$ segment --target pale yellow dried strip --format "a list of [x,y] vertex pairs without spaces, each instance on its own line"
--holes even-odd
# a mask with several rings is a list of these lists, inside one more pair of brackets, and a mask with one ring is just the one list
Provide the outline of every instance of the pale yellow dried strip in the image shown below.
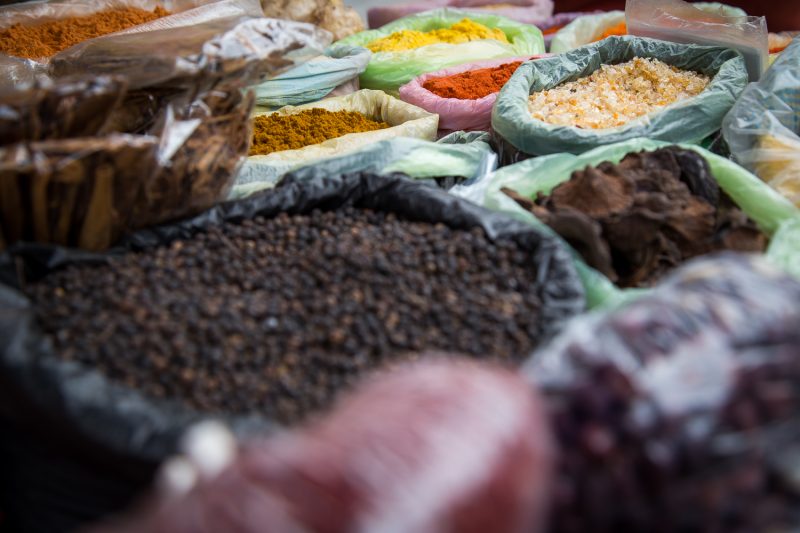
[[589,129],[602,129],[623,125],[633,119],[660,109],[678,101],[698,95],[706,88],[710,81],[709,77],[693,71],[681,70],[654,58],[638,58],[616,65],[604,65],[589,76],[543,91],[532,94],[529,100],[529,110],[533,118],[555,125],[573,126]]

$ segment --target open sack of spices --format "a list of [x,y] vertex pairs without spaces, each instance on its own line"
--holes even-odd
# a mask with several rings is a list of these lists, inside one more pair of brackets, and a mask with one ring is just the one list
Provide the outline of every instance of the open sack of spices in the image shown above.
[[[86,41],[109,49],[119,46],[130,47],[148,38],[150,32],[168,29],[185,28],[227,18],[262,16],[258,0],[219,0],[208,2],[201,0],[116,0],[110,1],[48,0],[0,7],[0,72],[4,74],[3,88],[31,82],[36,74],[45,73],[53,59],[64,56],[75,59]],[[140,40],[117,42],[118,37],[133,33],[140,34]],[[6,77],[7,69],[11,75]]]
[[[676,266],[691,258],[719,250],[765,253],[772,263],[790,272],[800,260],[791,236],[798,233],[790,229],[800,215],[800,210],[753,175],[733,162],[691,145],[674,146],[658,141],[639,139],[596,149],[581,155],[559,154],[532,159],[503,168],[474,186],[462,189],[459,194],[472,201],[538,225],[545,224],[569,243],[575,252],[591,306],[613,304],[622,297],[637,294],[631,289],[650,287]],[[789,232],[770,243],[770,238]]]
[[[312,40],[315,30],[308,25],[263,19],[248,19],[202,45],[204,52],[179,58],[160,56],[166,63],[180,62],[180,68],[158,74],[165,85],[126,92],[126,85],[142,81],[131,77],[98,76],[39,81],[31,87],[4,95],[0,125],[0,206],[0,233],[3,246],[22,240],[55,243],[96,250],[110,246],[126,231],[199,212],[225,197],[247,153],[250,138],[249,117],[253,104],[253,95],[242,92],[244,84],[287,65],[282,55]],[[182,33],[172,29],[173,39],[179,39]],[[185,86],[189,79],[196,82],[190,89]]]
[[[160,483],[151,490],[146,502],[117,519],[88,529],[92,533],[234,533],[308,531],[358,531],[366,522],[370,531],[396,530],[414,532],[483,531],[495,533],[540,532],[544,527],[556,452],[542,401],[520,374],[447,354],[435,354],[431,359],[407,365],[369,380],[344,397],[329,415],[303,427],[264,438],[254,438],[237,442],[229,431],[215,423],[201,423],[188,431],[180,455],[170,458],[161,469]],[[363,476],[365,463],[371,475]]]
[[299,105],[320,100],[330,95],[336,90],[337,96],[354,92],[359,89],[358,76],[366,69],[372,54],[367,48],[341,46],[333,50],[328,50],[283,73],[253,87],[257,105],[270,108],[278,108],[288,105]]
[[797,481],[800,434],[800,283],[753,256],[726,254],[691,262],[648,295],[608,313],[595,313],[573,320],[558,338],[535,354],[523,371],[544,398],[556,435],[559,456],[549,532],[642,533],[720,531],[741,533],[796,530],[800,520],[797,503],[800,497]]
[[495,169],[496,158],[488,142],[488,135],[476,132],[456,132],[436,142],[408,137],[399,137],[380,141],[363,146],[351,153],[327,156],[290,170],[283,166],[260,166],[249,160],[243,167],[229,195],[231,199],[243,198],[256,192],[274,187],[285,176],[287,180],[307,179],[315,176],[344,174],[356,172],[367,172],[382,175],[399,174],[447,189],[474,179],[478,179]]
[[269,184],[291,170],[326,158],[343,155],[380,141],[400,137],[409,137],[432,141],[436,139],[438,120],[437,116],[388,95],[381,91],[361,90],[350,95],[331,98],[301,106],[288,106],[273,112],[257,111],[254,116],[254,129],[249,158],[237,181],[237,185],[259,182]]
[[680,44],[628,36],[614,37],[566,53],[529,62],[521,65],[499,94],[492,115],[492,128],[507,145],[505,163],[529,156],[566,152],[578,154],[596,147],[640,137],[675,142],[697,143],[719,130],[724,116],[729,111],[747,83],[747,71],[740,52],[722,48]]
[[383,90],[396,96],[398,88],[421,74],[464,63],[485,60],[535,55],[545,53],[541,33],[537,28],[496,15],[448,8],[443,8],[404,17],[380,28],[359,33],[337,42],[332,46],[363,46],[374,52],[367,68],[360,76],[360,83],[363,88]]
[[465,64],[422,75],[399,88],[400,98],[404,101],[439,115],[439,128],[446,131],[467,130],[488,130],[491,126],[491,112],[498,93],[520,65],[524,62],[538,57],[530,57],[510,58]]
[[757,175],[772,187],[800,207],[800,40],[796,39],[783,53],[758,83],[749,85],[723,121],[723,134],[734,159]]
[[373,7],[368,10],[367,15],[369,28],[376,29],[403,17],[437,8],[456,8],[479,13],[488,13],[503,16],[518,22],[537,26],[553,14],[553,0],[516,0],[512,1],[500,0],[433,0],[429,2],[412,1],[408,3]]
[[[72,463],[67,473],[54,467],[51,476],[4,476],[13,520],[45,521],[52,506],[67,508],[96,496],[90,492],[104,484],[86,485],[83,470],[98,466],[91,458],[114,452],[118,457],[115,467],[105,471],[106,484],[130,486],[124,469],[140,463],[138,474],[152,473],[156,463],[174,451],[179,434],[194,420],[220,417],[239,432],[294,424],[328,408],[337,395],[373,370],[413,358],[426,349],[451,351],[513,367],[585,306],[583,289],[567,250],[558,240],[536,228],[406,178],[354,174],[298,180],[244,200],[222,204],[195,218],[138,232],[104,255],[50,246],[17,246],[0,258],[0,340],[1,404],[15,406],[7,426],[32,423],[40,430],[55,429],[36,442],[62,458],[73,455],[70,443],[80,440],[89,457]],[[42,489],[36,512],[23,508],[25,495],[36,491]],[[64,476],[57,495],[43,489],[52,476]],[[4,431],[0,441],[18,438],[16,432]],[[42,457],[32,457],[40,469],[46,464]]]
[[[552,36],[548,51],[555,54],[566,52],[611,36],[627,35],[626,13],[621,9],[607,12],[591,13],[576,18],[564,26]],[[746,12],[739,8],[716,2],[694,2],[690,4],[695,8],[706,12],[718,14],[728,17],[743,17],[747,16]]]

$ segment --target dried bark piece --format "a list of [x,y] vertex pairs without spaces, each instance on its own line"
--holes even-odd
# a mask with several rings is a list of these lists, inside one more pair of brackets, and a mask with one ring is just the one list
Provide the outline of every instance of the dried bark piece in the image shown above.
[[768,241],[752,221],[720,190],[706,161],[696,152],[673,146],[654,151],[629,154],[618,164],[607,162],[575,172],[568,181],[555,188],[548,197],[541,195],[534,201],[504,191],[566,239],[581,255],[587,263],[623,287],[639,287],[652,285],[673,268],[690,258],[723,249],[750,252],[762,252]]

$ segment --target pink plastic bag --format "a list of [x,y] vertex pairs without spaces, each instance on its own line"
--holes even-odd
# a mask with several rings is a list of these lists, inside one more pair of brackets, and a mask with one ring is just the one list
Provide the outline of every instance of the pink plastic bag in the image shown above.
[[[376,7],[369,9],[367,16],[370,29],[378,28],[395,20],[409,15],[442,7],[451,7],[471,10],[503,16],[522,23],[538,25],[546,20],[553,14],[553,0],[427,0],[427,1],[387,6]],[[498,8],[492,5],[499,4]]]
[[494,93],[479,99],[471,100],[441,97],[427,90],[423,86],[429,79],[445,77],[473,70],[496,67],[510,63],[545,57],[546,55],[538,56],[512,57],[464,64],[421,75],[410,82],[400,87],[399,93],[402,100],[432,113],[439,114],[439,129],[448,131],[465,130],[489,130],[491,125],[491,117],[492,109],[498,94]]

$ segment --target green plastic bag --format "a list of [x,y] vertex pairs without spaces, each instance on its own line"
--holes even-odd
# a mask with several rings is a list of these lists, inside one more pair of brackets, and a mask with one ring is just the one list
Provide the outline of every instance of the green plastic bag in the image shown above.
[[[542,155],[565,152],[581,153],[596,147],[640,137],[644,137],[673,142],[696,143],[720,129],[722,120],[746,86],[748,77],[743,57],[739,52],[725,48],[680,44],[629,36],[618,36],[559,55],[522,64],[499,94],[492,116],[492,128],[516,149],[530,155]],[[528,100],[531,93],[545,90],[589,75],[604,64],[614,64],[630,60],[635,57],[655,58],[678,68],[697,71],[713,77],[706,89],[697,96],[674,103],[661,110],[635,119],[622,126],[604,129],[582,129],[577,127],[552,125],[532,118],[528,110]]]
[[[640,138],[594,149],[578,156],[564,153],[535,158],[502,168],[492,175],[461,191],[457,195],[494,210],[504,212],[554,233],[533,215],[500,190],[505,186],[533,199],[539,192],[549,194],[556,186],[568,180],[574,171],[606,161],[617,163],[630,153],[645,150],[651,151],[673,143]],[[706,159],[718,184],[732,199],[772,239],[766,256],[776,265],[800,278],[800,211],[788,200],[745,169],[733,162],[694,145],[682,144],[682,147],[696,151]],[[606,277],[584,263],[574,251],[577,267],[585,287],[590,308],[615,305],[638,295],[647,289],[619,289]]]
[[360,76],[361,88],[379,89],[396,96],[398,88],[419,75],[455,65],[483,60],[542,54],[545,49],[541,31],[534,26],[524,24],[496,15],[444,8],[413,15],[399,19],[378,29],[361,32],[333,44],[332,51],[339,46],[365,46],[374,41],[401,30],[427,31],[449,27],[463,19],[467,18],[491,28],[498,28],[506,34],[509,44],[493,40],[481,40],[458,44],[436,44],[405,51],[374,53],[367,68]]
[[[480,132],[476,135],[457,132],[435,142],[406,137],[395,138],[368,145],[353,153],[331,157],[305,164],[290,170],[296,175],[302,174],[306,168],[321,167],[330,175],[367,171],[381,174],[402,173],[418,179],[434,178],[448,176],[475,178],[482,173],[482,164],[493,152],[488,143],[488,134]],[[249,180],[237,181],[230,194],[229,199],[243,198],[256,192],[274,187],[283,175],[287,174],[287,169],[276,169],[273,173],[262,167],[261,172],[254,173]]]
[[[557,32],[551,42],[549,52],[554,53],[562,53],[597,41],[605,31],[625,21],[625,12],[621,10],[616,10],[604,13],[587,15],[577,18]],[[738,8],[715,2],[699,2],[691,4],[696,8],[710,12],[716,12],[728,17],[742,17],[747,15],[745,11]]]
[[253,87],[257,105],[272,108],[278,108],[288,105],[298,105],[319,100],[326,97],[337,87],[357,78],[359,74],[365,70],[371,56],[371,51],[360,47],[339,47],[335,50],[328,50],[322,55],[313,58],[279,75]]

